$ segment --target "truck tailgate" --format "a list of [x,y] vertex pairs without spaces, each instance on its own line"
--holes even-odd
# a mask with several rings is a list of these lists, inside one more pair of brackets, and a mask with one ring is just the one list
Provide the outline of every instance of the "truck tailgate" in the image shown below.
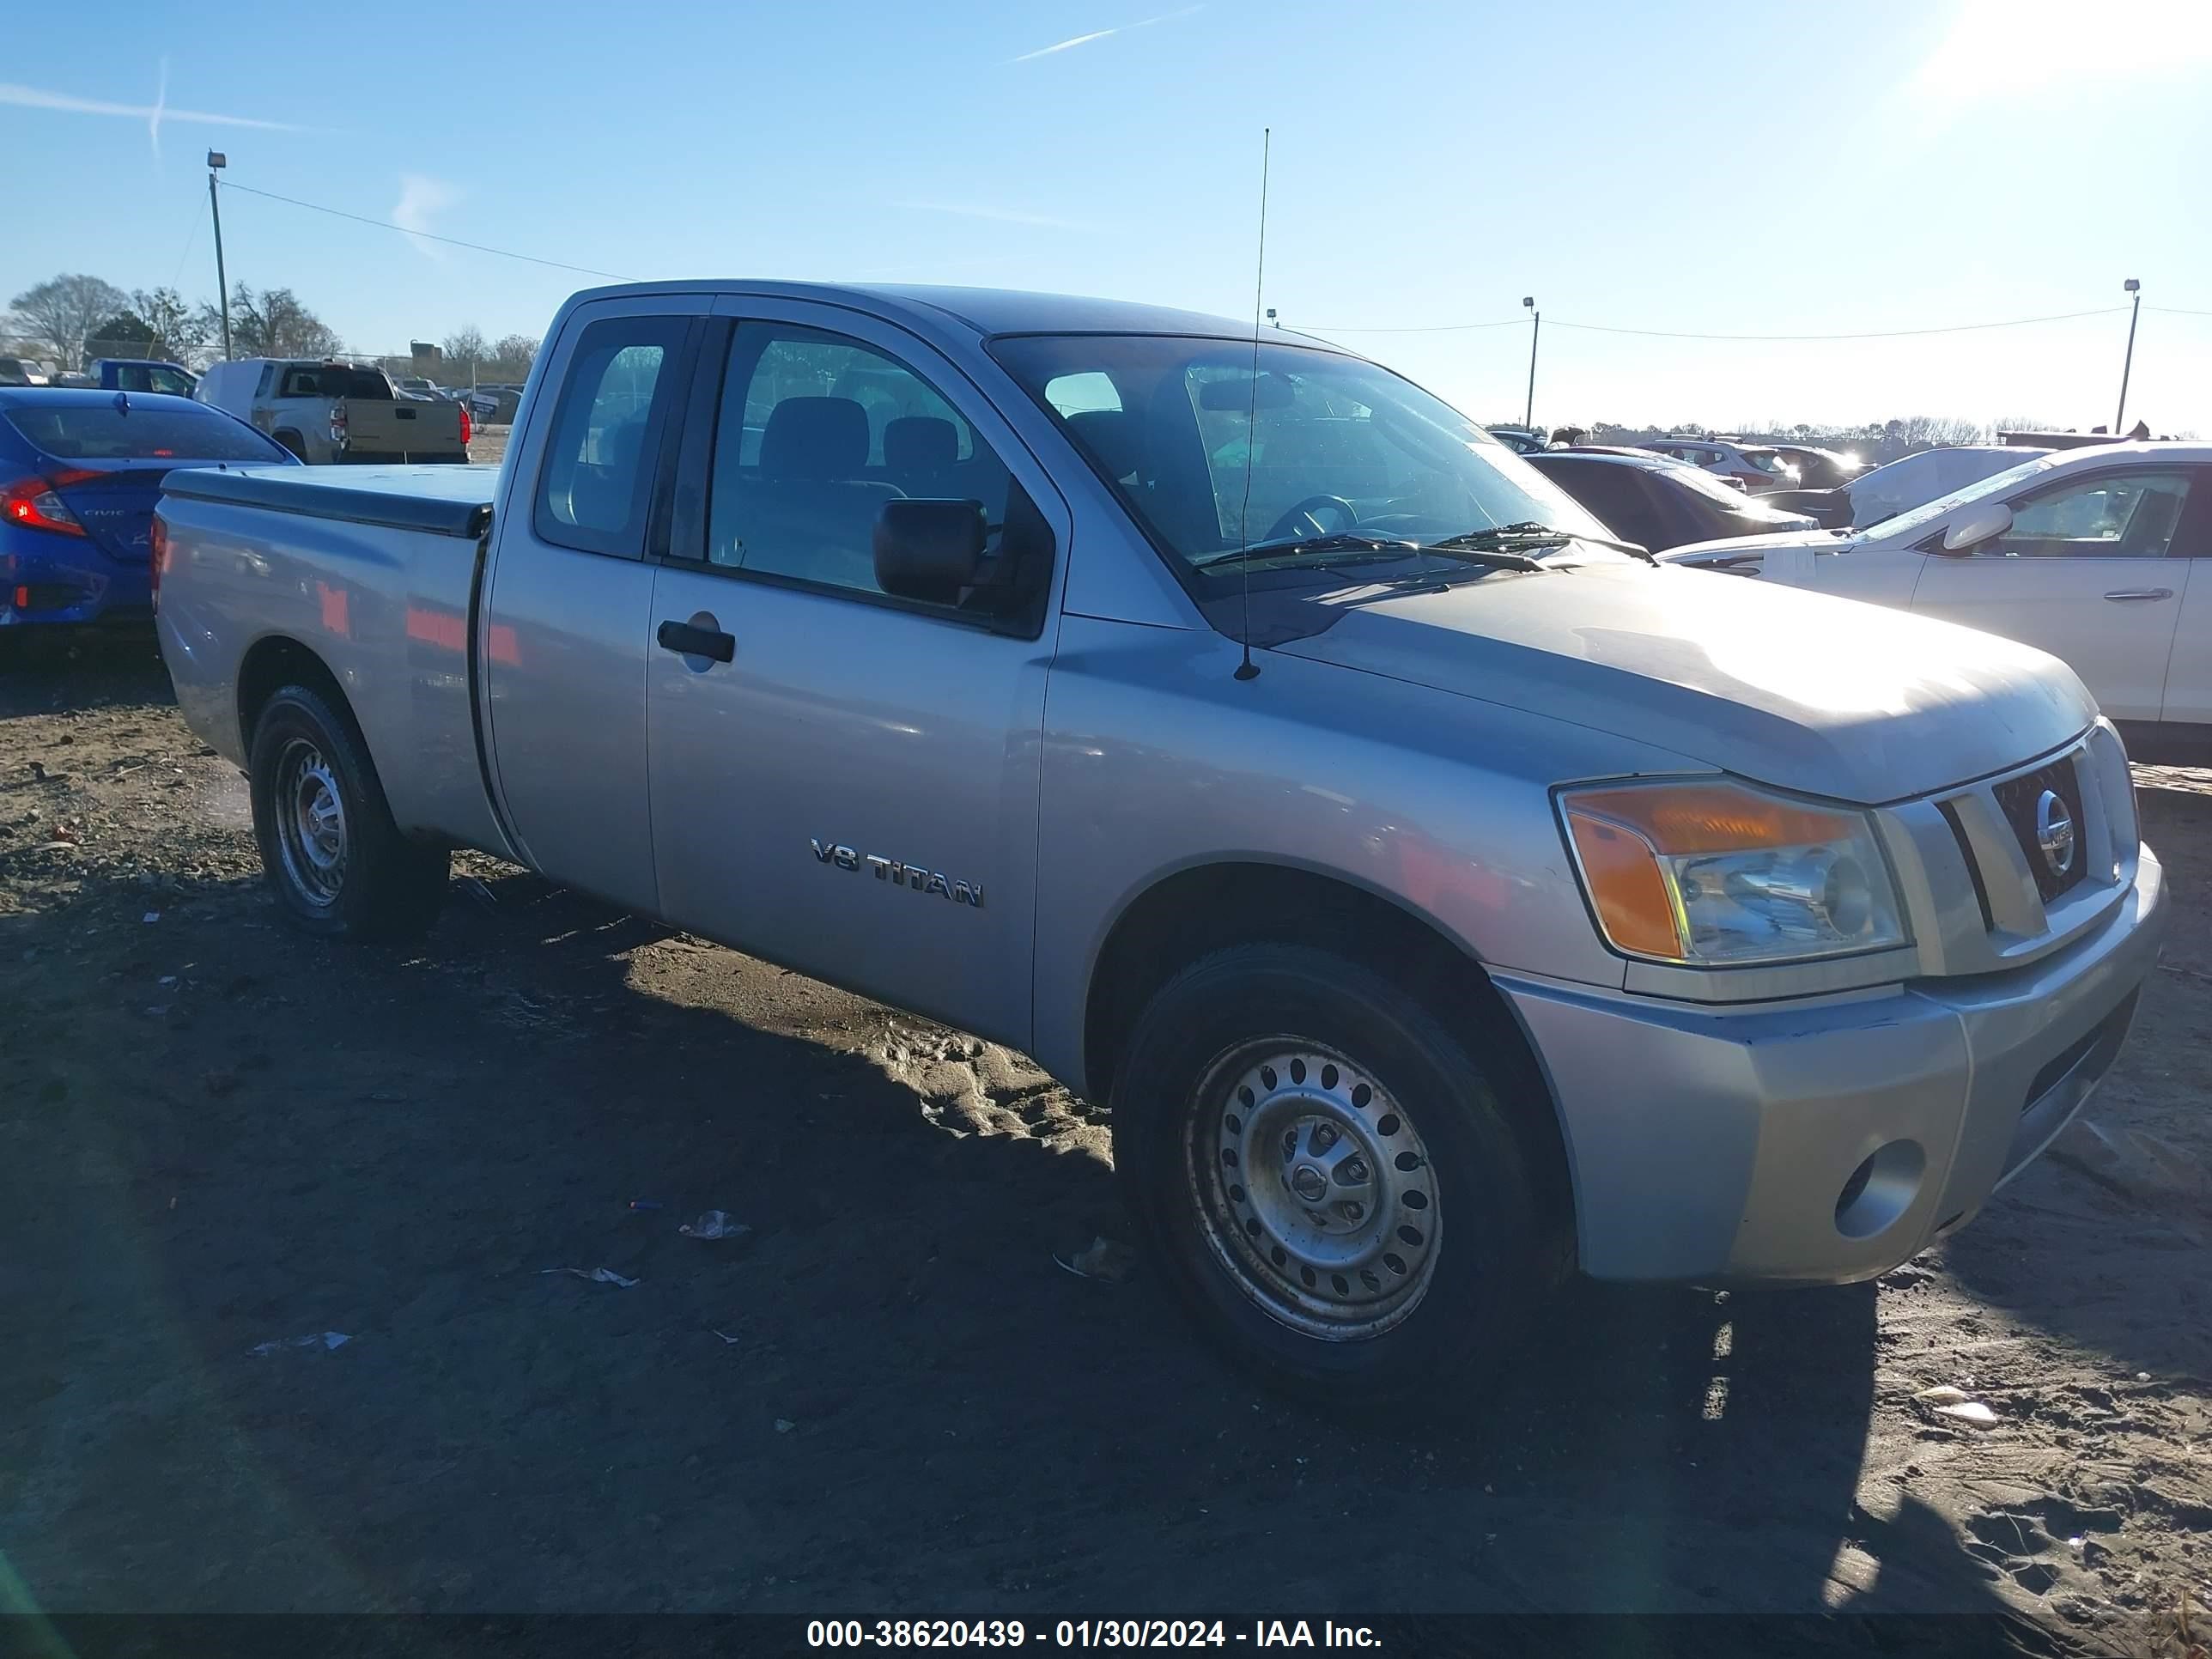
[[460,434],[459,406],[441,401],[388,401],[364,398],[347,398],[339,401],[345,416],[346,450],[349,456],[370,455],[383,459],[461,455],[465,453]]

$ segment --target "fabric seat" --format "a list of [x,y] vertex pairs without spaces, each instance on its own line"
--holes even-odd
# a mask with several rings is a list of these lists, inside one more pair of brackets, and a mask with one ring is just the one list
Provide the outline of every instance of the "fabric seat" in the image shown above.
[[950,420],[932,416],[903,416],[889,421],[883,432],[884,463],[893,483],[909,496],[943,498],[954,496],[953,470],[957,461],[958,439],[957,428]]
[[725,556],[727,562],[754,569],[875,591],[872,545],[873,526],[884,502],[905,494],[891,483],[866,477],[871,437],[866,410],[854,399],[823,396],[786,398],[774,407],[761,435],[759,476],[740,489],[735,515],[736,544]]

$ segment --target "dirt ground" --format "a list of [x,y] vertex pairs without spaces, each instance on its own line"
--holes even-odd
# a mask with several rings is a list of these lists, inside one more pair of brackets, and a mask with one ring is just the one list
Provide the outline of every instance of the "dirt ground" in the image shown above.
[[[1073,1277],[1054,1257],[1121,1228],[1102,1117],[1016,1056],[474,860],[426,945],[400,953],[319,946],[284,930],[260,888],[241,781],[183,727],[149,641],[122,640],[0,672],[0,1581],[47,1610],[754,1610],[854,1616],[1070,1617],[1245,1610],[1316,1619],[1382,1611],[2002,1612],[2021,1649],[2178,1654],[2177,1601],[2212,1604],[2212,773],[2142,772],[2143,817],[2178,894],[2179,921],[2125,1057],[2080,1126],[1968,1230],[1875,1285],[1771,1296],[1577,1291],[1510,1368],[1502,1393],[1464,1415],[1304,1412],[1251,1389],[1201,1348],[1142,1269],[1120,1285]],[[1912,1396],[1948,1383],[1994,1408],[1987,1430],[1933,1421]],[[684,1237],[678,1223],[716,1208],[752,1229],[731,1241]],[[629,1286],[548,1270],[611,1268]]]

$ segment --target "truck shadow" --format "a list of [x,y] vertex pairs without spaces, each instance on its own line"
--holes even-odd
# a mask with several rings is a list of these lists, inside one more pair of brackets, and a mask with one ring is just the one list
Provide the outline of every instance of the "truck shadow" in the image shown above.
[[[89,1608],[876,1610],[1048,1619],[1111,1611],[1818,1611],[1847,1538],[1878,1531],[1856,1507],[1874,1405],[1875,1288],[1765,1297],[1579,1290],[1504,1364],[1495,1394],[1429,1410],[1290,1407],[1220,1367],[1144,1273],[1109,1285],[1062,1272],[1053,1256],[1121,1226],[1095,1114],[1050,1088],[1000,1088],[957,1038],[724,952],[669,946],[666,932],[514,877],[489,883],[493,908],[459,901],[420,951],[333,950],[283,931],[254,886],[213,882],[173,907],[174,931],[139,927],[134,891],[90,884],[63,913],[0,915],[0,1252],[23,1267],[0,1373],[0,1463],[17,1474],[0,1551],[45,1605]],[[1894,1574],[1855,1593],[1856,1608],[1989,1609],[1988,1578],[1931,1515]],[[678,1219],[712,1208],[741,1218],[748,1236],[709,1243],[680,1235]]]
[[30,714],[117,707],[174,704],[174,694],[151,627],[137,626],[54,630],[27,629],[0,632],[0,720]]

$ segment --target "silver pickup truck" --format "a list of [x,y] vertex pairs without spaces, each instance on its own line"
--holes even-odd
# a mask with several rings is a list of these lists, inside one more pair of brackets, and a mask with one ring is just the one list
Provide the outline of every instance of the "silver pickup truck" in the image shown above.
[[300,926],[328,937],[411,934],[432,921],[459,845],[1028,1052],[1077,1091],[1112,1105],[1117,1177],[1161,1271],[1232,1353],[1286,1386],[1348,1401],[1457,1375],[1505,1348],[1516,1318],[1560,1278],[1826,1285],[1880,1274],[1968,1218],[2074,1115],[2122,1048],[2165,916],[2160,862],[2141,845],[2124,746],[2072,672],[2041,652],[1952,625],[1645,560],[1468,419],[1395,374],[1332,346],[1170,310],[1000,292],[675,283],[585,292],[555,319],[501,469],[184,471],[167,479],[157,544],[161,644],[191,726],[250,775],[257,835],[276,897]]

